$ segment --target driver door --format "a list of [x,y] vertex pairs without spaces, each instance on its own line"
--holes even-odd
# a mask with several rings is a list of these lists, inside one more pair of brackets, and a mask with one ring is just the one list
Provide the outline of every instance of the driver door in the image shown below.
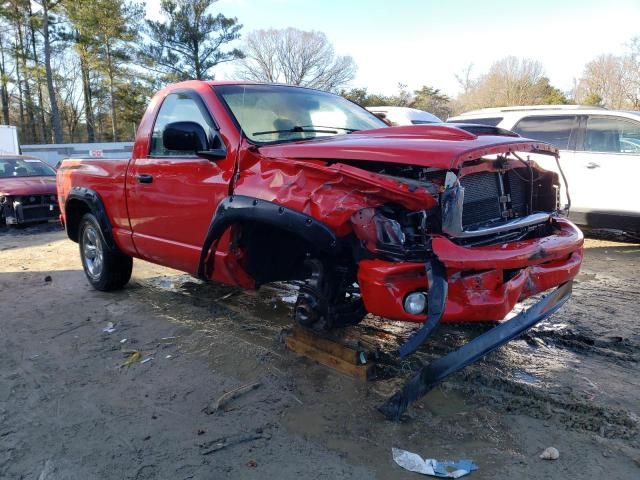
[[218,133],[215,122],[199,95],[193,91],[178,91],[165,96],[156,118],[148,154],[143,157],[133,159],[127,174],[127,200],[134,244],[140,256],[147,260],[183,271],[196,273],[200,253],[209,224],[218,204],[228,193],[228,181],[234,160],[230,158],[214,161],[199,157],[193,153],[167,150],[163,143],[163,132],[166,125],[173,122],[186,121],[199,123],[208,134],[210,144]]

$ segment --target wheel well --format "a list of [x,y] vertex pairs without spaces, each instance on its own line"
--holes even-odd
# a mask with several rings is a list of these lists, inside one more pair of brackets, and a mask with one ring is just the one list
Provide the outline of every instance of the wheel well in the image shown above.
[[246,255],[246,270],[256,280],[257,284],[262,284],[275,281],[296,280],[303,280],[310,275],[309,269],[304,260],[309,256],[317,256],[317,251],[312,243],[300,236],[273,225],[259,222],[244,222],[236,225],[237,237],[237,245],[243,249]]
[[66,203],[65,210],[65,222],[67,234],[70,239],[75,242],[78,242],[80,221],[85,213],[91,213],[91,207],[85,202],[78,199],[71,199]]

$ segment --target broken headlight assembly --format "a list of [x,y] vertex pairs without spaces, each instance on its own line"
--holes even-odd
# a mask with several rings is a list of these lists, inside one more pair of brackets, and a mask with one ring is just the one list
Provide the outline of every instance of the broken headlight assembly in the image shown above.
[[425,210],[417,211],[409,211],[402,207],[395,205],[385,205],[379,207],[362,209],[355,213],[351,218],[353,229],[363,248],[380,258],[396,261],[411,261],[422,262],[427,258],[428,250],[428,234],[438,227],[431,221],[439,217]]

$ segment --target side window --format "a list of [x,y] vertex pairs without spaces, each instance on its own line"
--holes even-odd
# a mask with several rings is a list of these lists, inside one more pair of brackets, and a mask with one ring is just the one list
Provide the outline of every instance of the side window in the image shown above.
[[489,117],[487,118],[473,118],[456,120],[448,121],[448,123],[461,123],[476,124],[488,126],[497,126],[503,119],[503,117]]
[[151,140],[149,156],[185,156],[185,152],[178,152],[169,150],[164,147],[162,137],[164,129],[167,124],[180,121],[192,121],[200,124],[209,135],[214,128],[214,124],[209,114],[203,105],[193,97],[186,93],[173,93],[166,96],[159,111],[155,122]]
[[569,141],[572,130],[576,124],[576,116],[572,115],[570,116],[532,116],[521,119],[513,129],[513,131],[524,137],[549,143],[562,150],[568,149]]
[[587,122],[584,143],[584,150],[594,152],[627,153],[640,154],[640,122],[609,116],[589,116]]

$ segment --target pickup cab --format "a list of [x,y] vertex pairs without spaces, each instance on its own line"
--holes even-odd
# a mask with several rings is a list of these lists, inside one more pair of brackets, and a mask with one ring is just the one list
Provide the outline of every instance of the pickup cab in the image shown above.
[[455,362],[458,369],[549,315],[569,297],[571,281],[577,274],[582,260],[582,233],[562,215],[559,175],[542,169],[527,156],[534,153],[557,158],[557,148],[495,127],[472,125],[420,125],[389,127],[369,111],[336,95],[302,87],[255,83],[188,81],[168,86],[154,96],[139,126],[131,159],[64,159],[57,173],[57,186],[61,216],[69,238],[79,244],[83,268],[90,283],[99,290],[121,289],[130,278],[133,257],[185,271],[202,279],[253,289],[273,281],[296,281],[300,286],[294,320],[306,328],[332,328],[358,323],[367,312],[386,318],[423,324],[399,352],[402,357],[414,351],[439,322],[499,321],[505,318],[519,301],[557,287],[534,312],[502,323],[511,329],[484,340],[480,353],[468,352]]

